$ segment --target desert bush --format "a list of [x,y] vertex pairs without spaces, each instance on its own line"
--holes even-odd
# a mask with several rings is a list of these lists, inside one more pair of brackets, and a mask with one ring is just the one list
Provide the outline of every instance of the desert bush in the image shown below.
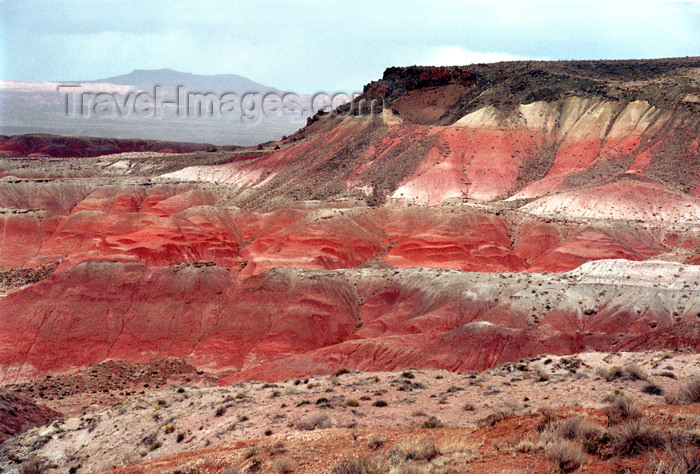
[[323,429],[331,427],[331,422],[330,418],[327,414],[320,412],[318,413],[311,414],[302,420],[297,423],[297,429],[302,430],[313,430],[317,428]]
[[507,418],[511,415],[504,411],[500,410],[488,415],[488,416],[477,421],[477,427],[480,428],[491,427],[495,426],[498,422]]
[[579,442],[586,452],[593,454],[600,455],[603,447],[610,441],[607,431],[602,427],[586,419],[576,417],[566,419],[554,429],[555,434],[560,437],[567,440]]
[[676,449],[668,447],[666,453],[666,459],[655,461],[652,471],[656,474],[693,474],[700,473],[700,451],[688,448]]
[[636,364],[631,363],[622,367],[618,366],[614,366],[606,369],[601,367],[596,370],[596,375],[606,379],[608,382],[616,379],[637,380],[646,380],[647,376],[643,369]]
[[345,401],[345,405],[349,407],[358,407],[359,405],[359,401],[354,399],[348,399]]
[[371,404],[375,407],[384,407],[388,406],[388,403],[386,401],[382,400],[378,400]]
[[636,364],[631,363],[624,366],[623,371],[624,377],[629,380],[646,380],[647,376],[643,369]]
[[643,411],[635,401],[626,395],[613,396],[610,402],[611,404],[603,409],[603,413],[608,417],[609,424],[616,424],[623,421],[640,419],[643,415]]
[[700,377],[695,377],[682,386],[677,390],[667,395],[666,400],[669,404],[683,405],[688,404],[700,403]]
[[215,412],[215,416],[218,417],[219,417],[223,416],[226,412],[226,407],[224,406],[219,406]]
[[251,445],[244,453],[244,459],[249,459],[258,454],[259,450],[258,446],[256,445]]
[[268,446],[268,450],[272,456],[273,455],[280,454],[286,452],[286,447],[283,441],[278,441]]
[[525,453],[533,453],[538,451],[542,449],[542,443],[535,443],[529,439],[524,439],[519,442],[515,445],[513,449],[518,452]]
[[440,428],[444,426],[444,425],[437,417],[433,416],[431,416],[422,424],[423,428]]
[[429,440],[425,441],[417,441],[410,443],[403,443],[391,450],[391,457],[400,461],[414,460],[421,461],[430,461],[440,455],[439,448],[433,440]]
[[232,465],[223,469],[220,473],[221,474],[238,474],[242,471],[237,467]]
[[652,395],[659,395],[659,396],[664,394],[664,392],[662,388],[656,384],[650,382],[643,387],[641,391],[644,393]]
[[347,458],[339,461],[331,470],[331,474],[378,474],[386,472],[387,465],[379,459],[357,458]]
[[32,456],[23,462],[20,466],[19,472],[22,474],[42,474],[48,471],[50,467],[46,460],[36,455],[32,455]]
[[475,411],[476,409],[476,407],[471,403],[467,402],[463,407],[463,410],[466,411]]
[[573,442],[563,440],[549,444],[545,449],[545,454],[547,458],[551,460],[559,471],[564,472],[571,472],[581,467],[587,457],[579,445]]
[[288,457],[284,457],[276,460],[274,464],[274,468],[277,473],[285,474],[293,471],[294,465],[291,459],[287,458]]
[[662,446],[665,440],[662,433],[649,425],[646,421],[639,419],[633,419],[628,421],[619,427],[612,437],[612,447],[619,455],[626,456],[634,456]]
[[386,440],[385,438],[381,437],[373,437],[369,440],[368,445],[368,447],[373,450],[379,449],[380,448],[385,444]]

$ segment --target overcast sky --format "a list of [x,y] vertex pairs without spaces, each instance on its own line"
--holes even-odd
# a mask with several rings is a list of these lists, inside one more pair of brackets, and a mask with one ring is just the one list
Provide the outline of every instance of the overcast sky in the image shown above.
[[242,2],[219,0],[202,0],[189,2],[128,0],[114,1],[86,0],[0,0],[0,79],[56,81],[94,79],[127,73],[134,69],[170,68],[199,74],[236,73],[273,87],[296,92],[334,91],[359,92],[364,84],[380,77],[386,67],[394,65],[429,64],[462,64],[519,58],[566,59],[612,58],[645,58],[700,55],[700,3],[691,1],[633,0],[528,1],[522,0],[456,1],[379,1],[269,0]]

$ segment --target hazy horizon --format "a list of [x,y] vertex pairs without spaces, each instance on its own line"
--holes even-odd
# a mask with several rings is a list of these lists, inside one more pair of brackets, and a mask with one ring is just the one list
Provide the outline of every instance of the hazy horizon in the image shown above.
[[339,2],[269,0],[252,4],[211,0],[189,6],[159,1],[144,5],[132,0],[116,4],[102,1],[36,1],[0,0],[0,80],[47,81],[92,80],[125,74],[137,69],[168,69],[200,75],[235,74],[278,89],[298,92],[323,91],[355,92],[365,84],[380,77],[387,66],[464,64],[519,59],[623,59],[696,56],[700,54],[700,5],[697,1],[629,0],[624,1],[560,2],[506,1],[497,3],[445,1],[438,5],[422,1],[372,3],[366,1],[347,6]]

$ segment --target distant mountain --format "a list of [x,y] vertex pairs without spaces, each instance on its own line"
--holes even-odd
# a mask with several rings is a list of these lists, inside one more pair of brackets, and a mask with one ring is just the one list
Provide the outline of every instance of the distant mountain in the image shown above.
[[[70,83],[81,85],[73,92],[102,93],[111,94],[125,103],[135,90],[153,91],[153,86],[163,86],[162,96],[171,101],[177,97],[175,90],[177,86],[184,86],[190,94],[214,93],[220,97],[227,93],[233,93],[242,98],[247,94],[282,93],[276,89],[235,74],[201,75],[181,72],[170,69],[147,70],[137,69],[128,74],[88,81],[84,80],[61,82],[34,82],[0,81],[0,135],[43,133],[71,136],[82,136],[196,142],[200,143],[248,145],[279,139],[294,132],[306,124],[306,118],[313,114],[308,110],[278,116],[263,113],[260,106],[246,112],[247,120],[241,120],[242,112],[224,117],[220,115],[203,117],[177,115],[173,106],[169,109],[171,113],[156,117],[148,114],[144,117],[134,113],[124,116],[110,112],[98,117],[94,111],[94,103],[83,106],[88,115],[67,114],[67,94],[59,91],[59,85]],[[111,106],[110,111],[117,110]]]
[[154,86],[169,86],[173,87],[184,86],[191,90],[195,90],[203,92],[264,92],[277,91],[277,89],[264,85],[242,76],[233,74],[201,75],[177,71],[166,68],[153,70],[137,69],[127,74],[88,81],[75,81],[83,83],[109,83],[119,85],[127,85],[152,88]]

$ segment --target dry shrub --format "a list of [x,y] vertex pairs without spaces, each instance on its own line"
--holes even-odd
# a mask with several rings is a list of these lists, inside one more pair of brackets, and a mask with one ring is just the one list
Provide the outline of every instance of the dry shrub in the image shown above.
[[539,407],[539,414],[543,416],[537,428],[538,431],[541,432],[549,428],[555,419],[556,417],[555,411],[549,407]]
[[536,443],[529,439],[524,439],[519,442],[515,445],[513,449],[518,452],[525,453],[530,453],[539,452],[543,447],[543,443],[541,442]]
[[368,442],[368,447],[373,450],[379,449],[380,448],[385,444],[386,440],[384,437],[372,437]]
[[562,472],[570,472],[580,468],[587,457],[579,445],[570,441],[562,440],[549,444],[544,451],[548,459],[552,460],[557,468]]
[[324,429],[331,427],[331,421],[329,416],[324,413],[320,412],[318,413],[311,414],[304,419],[298,422],[296,426],[298,430],[313,430],[317,428]]
[[423,474],[427,471],[419,467],[411,464],[404,464],[395,469],[390,472],[400,474]]
[[603,413],[608,417],[608,422],[611,424],[616,424],[624,421],[640,419],[643,415],[643,411],[636,402],[636,401],[625,395],[621,395],[611,398],[611,404],[603,409]]
[[380,474],[386,472],[386,466],[384,462],[378,459],[358,458],[346,458],[338,462],[331,470],[331,474]]
[[658,385],[650,382],[643,387],[641,391],[646,394],[655,395],[659,396],[664,394],[664,390]]
[[671,404],[680,405],[700,403],[700,377],[694,377],[676,391],[666,396],[667,403]]
[[631,380],[647,380],[647,375],[643,369],[633,362],[624,366],[623,370],[624,378]]
[[439,456],[441,451],[433,440],[428,440],[426,441],[417,441],[410,443],[403,443],[395,447],[391,452],[391,457],[400,460],[398,461],[415,460],[421,461],[419,460],[429,461]]
[[491,427],[495,426],[498,422],[506,419],[512,416],[513,414],[512,412],[508,412],[500,410],[491,414],[484,418],[477,421],[477,427],[480,428]]
[[258,446],[256,445],[252,445],[245,451],[244,455],[244,459],[249,459],[258,454],[259,450]]
[[658,430],[650,426],[646,421],[639,419],[633,419],[628,421],[619,427],[612,437],[612,447],[620,456],[634,456],[657,448],[663,445],[665,441],[663,434]]
[[647,376],[644,370],[636,364],[630,363],[623,367],[617,366],[606,368],[601,367],[596,370],[596,374],[601,377],[606,379],[608,381],[619,379],[632,380],[646,380]]
[[285,474],[293,471],[294,465],[291,459],[287,458],[288,457],[284,457],[276,460],[274,464],[274,468],[277,473]]
[[581,446],[590,454],[600,455],[604,446],[610,441],[607,431],[602,427],[588,420],[576,417],[566,419],[555,428],[555,434],[560,437],[567,440],[580,442]]
[[271,455],[273,455],[280,454],[286,452],[286,447],[284,442],[282,441],[278,441],[268,446],[268,450]]
[[423,428],[440,428],[444,426],[444,425],[441,420],[434,416],[430,416],[423,424]]
[[653,467],[654,474],[693,474],[700,473],[700,453],[697,449],[685,448],[681,449],[677,448],[675,449],[668,447],[666,453],[666,459],[657,461]]
[[35,455],[33,455],[22,463],[19,470],[20,474],[42,474],[48,471],[50,467],[45,459]]
[[239,468],[235,466],[231,465],[223,469],[220,474],[238,474],[241,472]]

